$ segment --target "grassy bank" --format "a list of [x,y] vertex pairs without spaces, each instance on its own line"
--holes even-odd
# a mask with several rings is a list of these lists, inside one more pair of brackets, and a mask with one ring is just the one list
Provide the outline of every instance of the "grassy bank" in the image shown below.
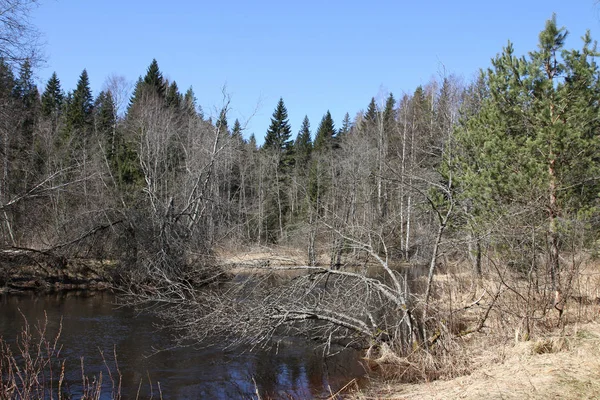
[[439,331],[435,332],[436,342],[430,346],[417,349],[408,357],[399,357],[392,353],[382,354],[372,360],[371,382],[368,386],[352,393],[351,398],[360,399],[538,399],[555,398],[568,399],[599,398],[600,384],[596,375],[600,367],[600,299],[599,294],[600,264],[591,257],[579,255],[566,280],[570,281],[569,289],[557,304],[550,294],[538,290],[531,278],[507,269],[491,270],[480,279],[473,279],[465,265],[459,264],[447,268],[435,276],[436,294],[435,306],[438,319]]

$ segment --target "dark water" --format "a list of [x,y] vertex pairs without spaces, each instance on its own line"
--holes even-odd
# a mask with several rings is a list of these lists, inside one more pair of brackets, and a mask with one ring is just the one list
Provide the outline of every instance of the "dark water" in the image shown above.
[[111,385],[100,351],[104,352],[105,358],[114,375],[116,370],[112,350],[116,349],[118,368],[122,375],[122,398],[136,398],[139,389],[141,399],[151,397],[169,399],[240,399],[256,397],[256,386],[263,398],[307,399],[321,397],[336,391],[354,378],[365,374],[357,353],[347,349],[336,356],[323,359],[321,348],[315,348],[315,344],[298,339],[288,339],[276,350],[225,350],[217,348],[204,349],[196,347],[177,348],[152,354],[152,348],[165,349],[170,347],[170,332],[156,328],[157,321],[148,315],[138,315],[132,308],[118,308],[114,306],[114,297],[109,293],[90,296],[67,294],[37,295],[0,295],[0,336],[10,342],[15,340],[23,325],[23,314],[32,326],[47,316],[48,336],[52,337],[58,330],[62,317],[62,331],[59,342],[62,346],[61,357],[66,358],[66,380],[74,399],[81,389],[81,357],[84,358],[85,375],[97,376],[102,370],[104,386],[102,399],[111,398]]

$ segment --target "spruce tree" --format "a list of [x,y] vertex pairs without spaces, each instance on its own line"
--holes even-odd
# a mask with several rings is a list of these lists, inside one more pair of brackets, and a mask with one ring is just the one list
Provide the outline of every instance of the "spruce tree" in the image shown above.
[[384,130],[385,128],[388,133],[391,126],[392,127],[396,119],[396,100],[391,92],[386,101],[385,107],[383,113]]
[[0,57],[0,98],[4,101],[2,102],[5,106],[13,96],[13,91],[15,84],[15,78],[11,67]]
[[340,138],[349,133],[352,127],[352,124],[349,115],[349,113],[346,113],[342,122],[342,126],[339,131],[337,136]]
[[[112,95],[110,91],[102,91],[96,99],[94,106],[94,127],[97,134],[104,136],[110,136],[116,124],[115,105]],[[112,143],[112,139],[108,139],[107,142]]]
[[76,88],[73,92],[69,102],[68,101],[67,118],[67,128],[68,132],[78,131],[84,135],[92,125],[93,99],[92,93],[90,87],[88,74],[85,68],[79,78]]
[[178,86],[174,80],[168,87],[167,92],[166,90],[165,104],[169,107],[174,109],[179,110],[183,101],[183,96],[179,93]]
[[196,111],[197,106],[196,103],[197,101],[193,90],[191,86],[186,92],[183,98],[182,106],[185,113],[189,116],[196,115],[197,109]]
[[328,110],[323,117],[317,130],[315,138],[314,147],[315,151],[320,152],[330,150],[335,147],[334,142],[336,132],[333,120],[329,111]]
[[280,153],[284,153],[289,149],[291,142],[290,138],[291,136],[291,128],[289,124],[287,110],[281,97],[272,116],[270,126],[265,137],[264,147],[265,149],[274,150]]
[[35,84],[33,81],[33,74],[29,60],[25,60],[20,68],[19,74],[16,80],[13,92],[13,96],[17,99],[21,110],[22,120],[21,125],[23,134],[27,136],[28,138],[33,135],[33,127],[39,111],[40,102],[39,93]]
[[236,119],[233,126],[232,131],[231,133],[233,138],[238,141],[243,141],[242,130],[241,124],[240,123],[238,119]]
[[131,97],[130,96],[127,112],[129,114],[135,104],[136,104],[141,100],[143,91],[144,83],[141,77],[139,77],[134,86],[134,88]]
[[34,141],[34,135],[35,125],[39,115],[40,105],[40,100],[39,93],[36,86],[33,81],[33,74],[29,60],[25,60],[21,65],[15,84],[13,91],[13,96],[16,101],[16,108],[15,110],[18,114],[18,135],[14,137],[12,145],[14,149],[15,165],[18,171],[18,179],[16,175],[15,183],[19,181],[27,186],[40,171],[42,165],[42,161],[34,156],[39,153],[36,148]]
[[300,131],[299,131],[294,145],[295,149],[295,163],[299,170],[303,171],[307,169],[309,164],[312,150],[312,145],[310,127],[309,118],[305,116],[302,123]]
[[39,94],[36,86],[33,81],[33,74],[29,60],[25,60],[20,67],[19,75],[15,83],[14,92],[14,96],[19,99],[24,108],[30,110],[36,107],[39,100]]
[[157,94],[162,98],[164,98],[166,93],[166,88],[163,76],[160,70],[156,59],[153,59],[147,70],[147,72],[143,80],[145,87],[150,88],[151,91]]
[[[156,96],[167,104],[166,96],[167,98],[167,85],[159,68],[156,59],[153,59],[147,70],[146,74],[143,78],[139,78],[136,83],[129,104],[127,111],[129,115],[134,110],[136,105],[143,99],[147,99]],[[172,92],[170,101],[177,101],[176,97]],[[169,89],[176,89],[176,84],[175,87]]]
[[[271,191],[265,200],[265,218],[263,221],[267,239],[271,241],[276,241],[277,237],[282,238],[284,234],[284,227],[287,220],[290,202],[287,188],[289,184],[291,168],[294,162],[293,155],[293,147],[290,140],[291,132],[291,128],[289,124],[287,110],[281,97],[271,119],[271,124],[267,132],[263,149],[263,153],[272,171],[270,178]],[[278,235],[274,234],[278,231]]]
[[61,114],[64,100],[64,94],[61,88],[60,80],[58,78],[56,72],[54,72],[47,83],[41,98],[42,115],[46,117],[55,117]]
[[331,189],[333,177],[332,168],[332,151],[335,147],[334,141],[336,132],[333,120],[329,111],[327,111],[320,123],[315,136],[313,151],[314,156],[311,163],[308,185],[309,198],[313,206],[319,213],[323,213],[323,205],[325,194]]
[[364,117],[368,124],[369,123],[375,123],[379,112],[374,98],[373,96],[369,104],[366,112]]
[[439,158],[430,151],[435,146],[431,123],[432,119],[432,106],[429,95],[427,96],[422,86],[418,86],[414,92],[410,102],[411,124],[412,136],[415,143],[411,144],[416,150],[415,162],[424,166],[436,166],[439,162]]

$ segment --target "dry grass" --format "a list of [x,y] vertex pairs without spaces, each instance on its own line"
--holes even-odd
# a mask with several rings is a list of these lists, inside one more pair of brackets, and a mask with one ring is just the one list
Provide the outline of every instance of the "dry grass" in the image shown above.
[[429,323],[441,332],[438,342],[427,351],[420,350],[408,357],[393,359],[389,356],[381,360],[384,365],[369,387],[353,394],[353,399],[539,399],[554,398],[569,399],[600,398],[600,326],[599,322],[600,298],[600,263],[587,258],[573,275],[562,317],[549,301],[550,296],[532,285],[521,276],[508,272],[502,275],[490,273],[477,281],[460,266],[451,267],[435,277],[436,297],[432,305],[437,321]]
[[262,246],[258,247],[245,247],[237,246],[233,252],[224,248],[215,250],[217,263],[224,266],[232,265],[239,266],[251,266],[259,264],[294,265],[307,265],[306,253],[299,250],[286,247],[273,246],[271,247]]
[[[428,338],[434,338],[433,344],[415,348],[410,354],[400,357],[391,345],[381,347],[377,353],[369,354],[368,364],[372,369],[373,382],[370,387],[351,395],[359,399],[481,399],[563,398],[567,399],[600,398],[600,382],[597,378],[600,368],[600,326],[597,322],[600,309],[600,263],[583,254],[562,260],[564,265],[563,284],[565,290],[563,315],[554,309],[547,275],[542,270],[532,279],[526,279],[523,273],[512,270],[498,260],[490,260],[485,274],[479,279],[474,278],[470,267],[462,263],[447,265],[435,276],[434,293],[428,314],[430,318],[427,322]],[[241,255],[221,254],[221,259],[239,265],[270,261],[282,265],[301,265],[305,263],[305,254],[288,249],[262,249],[250,249]],[[426,276],[416,283],[415,293],[426,284]]]
[[[563,333],[558,330],[552,333],[561,335],[528,342],[520,342],[516,344],[498,344],[481,353],[479,366],[471,374],[452,379],[416,384],[406,384],[376,381],[365,392],[353,394],[356,399],[523,399],[543,399],[550,398],[571,399],[600,398],[600,381],[597,376],[600,371],[600,323],[588,323],[580,326],[573,325]],[[481,363],[481,357],[488,360]]]

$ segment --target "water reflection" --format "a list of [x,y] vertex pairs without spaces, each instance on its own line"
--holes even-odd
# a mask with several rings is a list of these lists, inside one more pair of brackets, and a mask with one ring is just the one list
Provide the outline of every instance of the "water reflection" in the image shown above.
[[[324,361],[319,350],[313,344],[297,339],[285,339],[278,347],[271,350],[249,351],[216,348],[202,349],[190,347],[161,351],[150,356],[153,348],[166,349],[170,344],[170,333],[156,328],[157,321],[148,314],[137,315],[132,308],[114,306],[114,297],[108,293],[100,293],[94,296],[63,294],[18,296],[14,295],[0,296],[0,336],[13,342],[23,325],[23,315],[31,324],[44,319],[44,311],[48,318],[47,334],[51,339],[58,331],[62,317],[61,355],[66,358],[67,371],[66,380],[72,394],[77,394],[81,383],[80,357],[84,358],[85,374],[97,376],[102,370],[104,378],[103,400],[110,398],[111,384],[106,371],[105,362],[116,372],[112,350],[117,352],[119,370],[122,374],[123,398],[135,398],[139,388],[141,398],[147,398],[152,394],[159,399],[159,386],[163,399],[222,399],[255,397],[256,386],[264,397],[279,398],[311,398],[323,396],[336,391],[353,378],[365,374],[356,353],[350,349]],[[105,353],[104,361],[100,352]]]

